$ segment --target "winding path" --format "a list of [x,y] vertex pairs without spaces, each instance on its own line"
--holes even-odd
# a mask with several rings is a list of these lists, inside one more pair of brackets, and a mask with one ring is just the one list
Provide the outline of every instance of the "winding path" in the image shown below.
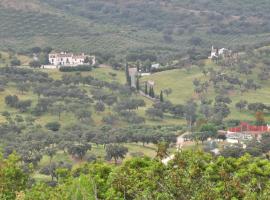
[[[183,144],[184,146],[185,138],[184,140],[185,136],[186,136],[191,133],[188,132],[185,132],[185,133],[177,137],[176,148],[178,152],[181,148],[182,150]],[[162,161],[163,164],[167,165],[169,161],[172,161],[170,160],[174,159],[175,155],[173,154],[164,159]]]

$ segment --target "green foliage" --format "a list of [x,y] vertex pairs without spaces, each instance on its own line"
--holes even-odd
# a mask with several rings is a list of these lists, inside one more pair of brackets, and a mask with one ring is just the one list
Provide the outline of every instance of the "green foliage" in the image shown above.
[[200,127],[199,131],[202,132],[207,132],[209,137],[215,137],[217,134],[217,129],[215,125],[211,124],[204,124]]
[[40,68],[41,66],[41,65],[40,61],[31,61],[29,64],[30,67],[35,68]]
[[18,157],[14,154],[12,154],[6,159],[3,158],[2,154],[0,154],[0,199],[10,200],[15,199],[16,195],[16,193],[22,191],[26,189],[29,178],[28,174],[24,172],[19,164],[19,157]]
[[60,129],[61,125],[60,123],[56,122],[50,122],[46,124],[45,127],[49,130],[54,131],[58,131]]
[[88,65],[82,65],[74,67],[64,66],[62,66],[58,69],[62,72],[81,72],[79,71],[83,72],[92,71],[92,67]]
[[163,93],[163,91],[161,91],[160,94],[160,102],[164,102]]
[[110,144],[106,146],[106,158],[109,160],[114,159],[115,163],[116,165],[119,158],[123,159],[127,153],[128,151],[128,149],[126,147],[114,144]]
[[109,164],[99,162],[90,164],[86,164],[75,169],[70,173],[62,173],[60,168],[57,170],[59,174],[66,174],[60,183],[54,187],[51,187],[41,183],[36,183],[31,188],[26,188],[27,177],[19,168],[17,164],[18,160],[11,157],[5,160],[1,159],[1,166],[0,170],[2,189],[1,194],[4,199],[15,199],[16,196],[23,196],[23,199],[36,199],[40,200],[51,199],[134,199],[163,199],[167,200],[178,199],[196,199],[200,200],[209,199],[267,199],[270,191],[269,184],[270,166],[269,161],[261,158],[255,158],[249,155],[245,155],[239,158],[225,158],[221,156],[215,157],[200,151],[184,151],[175,154],[175,158],[166,166],[159,161],[148,158],[137,158],[129,159],[119,166],[113,166]]
[[[73,0],[50,0],[42,1],[38,0],[27,2],[30,6],[25,6],[25,2],[19,2],[15,10],[13,4],[6,6],[1,6],[1,11],[0,21],[3,26],[0,36],[2,42],[0,47],[11,47],[14,49],[18,49],[32,48],[32,52],[39,52],[41,49],[36,48],[37,45],[45,47],[49,45],[57,49],[67,49],[77,51],[91,52],[95,51],[104,54],[113,53],[123,53],[128,54],[127,60],[147,59],[155,60],[156,53],[160,55],[168,54],[183,53],[190,49],[195,45],[199,49],[209,49],[211,43],[221,46],[234,46],[246,44],[252,45],[268,41],[269,31],[268,13],[269,7],[267,0],[264,0],[258,4],[251,1],[237,2],[231,0],[224,2],[202,1],[200,0],[195,3],[191,0],[179,1],[170,1],[165,4],[160,0],[155,4],[148,1],[142,1],[120,2],[122,3],[92,0],[81,4]],[[140,50],[146,50],[151,52],[144,53]],[[236,18],[233,16],[240,16]]]
[[21,65],[21,61],[16,58],[15,58],[13,59],[12,59],[10,63],[12,67],[13,66],[20,66]]

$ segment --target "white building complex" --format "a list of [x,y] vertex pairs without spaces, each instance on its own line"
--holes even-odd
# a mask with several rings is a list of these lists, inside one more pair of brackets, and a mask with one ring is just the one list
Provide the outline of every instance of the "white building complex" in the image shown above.
[[[91,63],[91,65],[95,65],[96,61],[95,56],[85,55],[84,53],[82,54],[76,55],[72,53],[62,52],[60,53],[53,53],[49,54],[49,61],[51,65],[56,66],[68,66],[75,67],[77,66]],[[88,62],[85,62],[86,61]]]

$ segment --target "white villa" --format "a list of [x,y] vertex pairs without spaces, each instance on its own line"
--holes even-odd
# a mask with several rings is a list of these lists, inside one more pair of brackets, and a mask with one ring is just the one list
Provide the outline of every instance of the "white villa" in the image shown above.
[[87,58],[92,61],[92,65],[94,65],[96,62],[95,56],[85,55],[84,53],[82,54],[76,55],[72,53],[62,52],[60,53],[53,53],[49,54],[49,61],[51,65],[56,66],[69,66],[74,67],[76,66],[85,64],[85,59]]

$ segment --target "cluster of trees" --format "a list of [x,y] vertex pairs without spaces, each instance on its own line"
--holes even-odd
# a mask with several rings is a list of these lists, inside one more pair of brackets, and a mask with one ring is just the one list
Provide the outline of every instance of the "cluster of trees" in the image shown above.
[[[13,97],[9,96],[6,97],[6,101],[9,106],[18,108],[23,112],[28,111],[35,116],[41,116],[49,112],[58,116],[58,119],[61,120],[61,114],[65,112],[74,114],[77,119],[81,122],[90,122],[93,111],[103,113],[107,108],[117,113],[104,117],[102,121],[109,124],[115,124],[116,122],[121,120],[131,124],[145,123],[144,117],[138,115],[135,111],[140,107],[145,107],[145,102],[141,99],[133,98],[132,89],[127,85],[123,85],[117,82],[109,82],[97,79],[91,76],[83,76],[79,73],[69,75],[65,74],[58,80],[54,80],[49,77],[47,73],[27,69],[17,68],[1,68],[0,73],[7,78],[1,79],[1,84],[4,88],[11,83],[16,82],[17,89],[23,94],[31,91],[38,96],[37,104],[29,104],[30,101],[20,101],[14,96],[16,102],[12,102]],[[167,96],[171,91],[164,90]],[[163,98],[163,91],[160,97],[162,101]],[[84,106],[90,109],[81,109]],[[153,89],[149,91],[154,92]],[[89,89],[84,89],[89,87]]]
[[146,53],[131,53],[126,56],[126,60],[131,62],[148,61],[153,62],[157,61],[157,56],[152,54],[153,53],[149,53],[145,52]]
[[[118,166],[108,164],[100,162],[86,164],[71,170],[68,166],[63,163],[57,165],[53,165],[50,169],[42,169],[47,173],[54,173],[58,180],[58,184],[50,186],[43,183],[34,183],[30,184],[31,176],[31,172],[23,171],[19,162],[19,158],[12,154],[7,158],[0,157],[1,163],[0,173],[1,193],[1,198],[8,199],[22,198],[25,199],[58,199],[59,197],[63,199],[159,199],[169,200],[178,199],[268,199],[270,190],[269,173],[269,160],[261,158],[255,158],[247,154],[239,158],[225,158],[221,156],[215,157],[200,151],[185,151],[176,154],[174,159],[166,166],[161,163],[159,159],[141,158],[136,158],[130,159]],[[113,152],[121,151],[125,155],[126,149],[124,148],[111,151]],[[161,148],[156,155],[161,155]],[[114,149],[114,145],[109,148]]]
[[188,126],[190,126],[190,123],[193,124],[195,123],[197,116],[196,109],[197,111],[197,104],[192,100],[189,101],[185,103],[187,104],[181,105],[183,104],[177,104],[175,105],[173,104],[169,101],[160,101],[156,103],[153,104],[152,108],[150,108],[147,110],[146,111],[146,115],[150,117],[152,119],[158,120],[163,119],[164,114],[172,115],[175,118],[185,118],[187,121]]
[[150,96],[152,98],[156,98],[154,88],[151,84],[150,86],[147,82],[145,83],[144,94]]
[[4,77],[7,77],[2,80],[2,81],[8,82],[14,82],[18,84],[20,83],[24,83],[28,82],[32,83],[37,82],[41,83],[48,82],[52,82],[53,80],[54,79],[50,78],[48,74],[44,72],[36,71],[29,69],[24,68],[8,67],[2,67],[4,68],[0,68],[0,75]]
[[241,111],[246,110],[248,109],[249,111],[256,112],[260,111],[262,112],[266,111],[264,112],[269,112],[269,106],[268,106],[263,103],[258,103],[260,102],[254,103],[247,103],[249,102],[245,100],[241,100],[235,104],[235,107]]
[[23,52],[27,54],[31,57],[35,56],[35,57],[31,62],[30,60],[29,66],[33,68],[38,68],[42,66],[43,65],[48,65],[49,63],[49,59],[48,55],[53,49],[50,47],[40,48],[42,47],[33,47],[31,48],[25,52]]
[[[32,170],[36,171],[40,169],[39,164],[42,158],[46,155],[50,158],[49,164],[45,166],[43,165],[40,172],[46,175],[50,175],[53,182],[58,181],[58,177],[56,173],[56,166],[69,166],[69,163],[65,163],[57,162],[53,159],[60,150],[69,155],[75,160],[84,161],[92,161],[97,159],[96,154],[90,154],[93,145],[103,145],[106,151],[104,159],[109,160],[113,159],[116,163],[121,158],[123,159],[127,153],[128,150],[122,145],[126,143],[133,142],[146,144],[151,143],[157,144],[161,141],[165,141],[169,144],[176,142],[176,131],[181,129],[181,127],[171,126],[167,126],[163,127],[159,126],[135,126],[123,128],[115,128],[108,126],[89,130],[89,127],[83,127],[79,125],[65,128],[61,131],[59,129],[59,124],[48,123],[46,127],[54,132],[44,130],[40,127],[36,127],[33,123],[28,123],[27,126],[23,123],[24,119],[16,122],[0,126],[1,138],[5,145],[3,148],[4,157],[9,157],[15,150],[20,157],[21,163],[24,167],[25,170]],[[29,168],[30,163],[33,167]],[[14,138],[11,141],[10,138]]]
[[15,95],[9,95],[5,97],[5,102],[8,106],[19,109],[21,113],[22,112],[26,112],[29,107],[31,106],[32,102],[31,100],[19,100],[19,98]]

